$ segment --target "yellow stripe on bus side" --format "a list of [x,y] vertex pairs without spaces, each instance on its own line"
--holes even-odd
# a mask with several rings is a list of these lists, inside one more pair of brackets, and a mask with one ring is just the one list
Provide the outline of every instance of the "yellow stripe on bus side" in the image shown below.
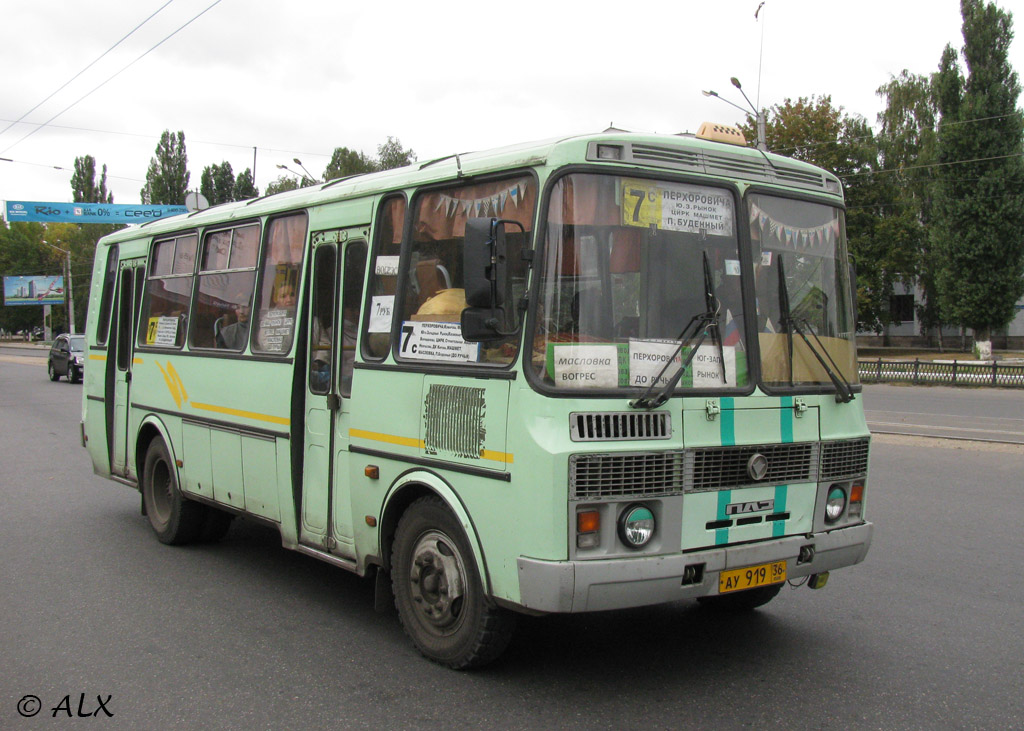
[[290,426],[290,419],[285,417],[281,417],[236,409],[212,405],[197,403],[192,401],[192,408],[209,411],[216,413],[247,418],[286,426]]
[[100,355],[90,354],[89,357],[90,360],[102,361],[106,361],[107,357],[104,355]]
[[[424,441],[416,438],[399,436],[351,428],[349,432],[350,438],[359,438],[407,447],[424,448]],[[481,450],[481,459],[509,464],[513,463],[513,454],[489,450]]]
[[350,438],[354,437],[403,446],[422,448],[424,447],[424,442],[416,438],[398,436],[356,429],[350,429],[349,434]]

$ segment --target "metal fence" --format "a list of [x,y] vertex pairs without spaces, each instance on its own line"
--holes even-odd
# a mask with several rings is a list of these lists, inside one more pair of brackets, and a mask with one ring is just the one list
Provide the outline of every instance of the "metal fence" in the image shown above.
[[862,382],[902,382],[943,385],[966,385],[1012,387],[1024,388],[1024,365],[1012,364],[1003,364],[997,361],[990,363],[966,362],[937,362],[916,360],[912,361],[887,361],[880,358],[876,360],[858,360],[858,374]]

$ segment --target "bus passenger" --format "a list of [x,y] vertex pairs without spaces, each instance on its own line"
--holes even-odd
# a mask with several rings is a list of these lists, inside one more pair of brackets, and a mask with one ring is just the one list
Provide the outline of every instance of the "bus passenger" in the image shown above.
[[236,305],[234,309],[237,321],[220,329],[217,339],[217,347],[232,350],[244,350],[248,339],[250,307],[249,302]]

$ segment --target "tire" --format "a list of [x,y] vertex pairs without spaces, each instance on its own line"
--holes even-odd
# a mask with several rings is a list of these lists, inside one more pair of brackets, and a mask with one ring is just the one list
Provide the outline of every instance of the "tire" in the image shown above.
[[222,540],[227,533],[233,520],[234,515],[218,509],[207,506],[203,506],[206,513],[204,522],[199,537],[199,541],[205,543],[216,543]]
[[397,610],[404,629],[422,655],[455,670],[482,666],[496,659],[509,644],[514,630],[514,615],[507,610],[489,606],[485,598],[472,550],[461,526],[449,509],[437,497],[424,497],[416,501],[406,510],[398,524],[392,551],[392,586]]
[[52,361],[48,361],[48,373],[50,380],[54,382],[58,381],[60,377],[54,369]]
[[784,585],[780,583],[772,585],[765,586],[734,593],[717,595],[698,598],[698,602],[710,609],[727,612],[744,612],[751,611],[766,604],[778,595]]
[[160,542],[170,545],[180,545],[195,541],[200,537],[206,518],[205,506],[189,500],[182,495],[178,486],[174,464],[162,439],[156,438],[151,442],[146,454],[143,473],[142,494],[145,511],[155,534]]
[[69,382],[76,384],[82,382],[82,374],[80,369],[76,368],[72,368],[69,372]]

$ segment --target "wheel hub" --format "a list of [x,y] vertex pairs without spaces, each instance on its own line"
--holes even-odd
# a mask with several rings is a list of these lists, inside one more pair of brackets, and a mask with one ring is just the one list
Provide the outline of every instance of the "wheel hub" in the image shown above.
[[438,629],[448,629],[461,619],[466,583],[465,569],[460,556],[447,536],[438,531],[429,531],[419,538],[413,552],[410,576],[412,598],[422,617],[430,625]]

